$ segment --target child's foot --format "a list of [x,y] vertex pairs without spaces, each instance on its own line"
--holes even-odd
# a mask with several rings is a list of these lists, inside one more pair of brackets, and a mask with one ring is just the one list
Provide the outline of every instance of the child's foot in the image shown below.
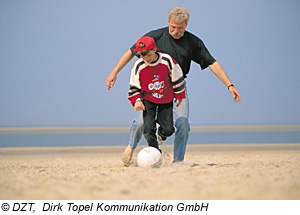
[[164,141],[161,136],[160,137],[157,133],[157,141],[159,145],[161,145],[165,142]]
[[156,131],[156,134],[158,145],[162,145],[164,142],[164,141],[160,135],[158,133],[158,128]]
[[121,159],[124,164],[124,165],[128,167],[132,158],[132,156],[134,149],[131,148],[130,145],[128,145],[123,153],[122,157],[121,158]]

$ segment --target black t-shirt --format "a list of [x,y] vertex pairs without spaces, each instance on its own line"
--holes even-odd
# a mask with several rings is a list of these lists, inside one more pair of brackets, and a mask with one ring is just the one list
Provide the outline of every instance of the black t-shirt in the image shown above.
[[[198,63],[201,67],[202,70],[206,68],[212,64],[216,61],[209,52],[205,46],[202,40],[197,37],[191,33],[185,30],[184,36],[179,39],[174,39],[169,33],[169,28],[165,27],[160,29],[151,31],[143,36],[149,36],[154,38],[156,44],[159,50],[159,52],[166,53],[173,57],[180,65],[185,78],[189,72],[190,68],[191,61]],[[131,47],[131,51],[136,48],[135,44]],[[133,52],[137,56],[139,57],[138,54]]]

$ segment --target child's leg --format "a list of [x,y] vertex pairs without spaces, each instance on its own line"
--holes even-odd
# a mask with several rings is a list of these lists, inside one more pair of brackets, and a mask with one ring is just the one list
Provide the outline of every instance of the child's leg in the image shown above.
[[145,100],[143,101],[145,108],[144,112],[143,110],[144,128],[144,134],[145,138],[147,141],[148,145],[154,147],[158,149],[158,143],[156,137],[156,110],[157,106],[155,103]]
[[158,106],[157,121],[160,126],[158,130],[158,135],[162,137],[163,140],[166,140],[165,139],[173,134],[175,130],[174,131],[173,114],[173,102],[169,102],[171,103],[163,104],[159,104]]

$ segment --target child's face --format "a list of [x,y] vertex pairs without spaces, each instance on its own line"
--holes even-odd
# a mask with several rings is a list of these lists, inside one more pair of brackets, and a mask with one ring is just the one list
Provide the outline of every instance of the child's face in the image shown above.
[[148,52],[149,53],[143,56],[142,54],[141,56],[143,60],[150,64],[151,62],[155,61],[155,54],[156,50],[151,50]]

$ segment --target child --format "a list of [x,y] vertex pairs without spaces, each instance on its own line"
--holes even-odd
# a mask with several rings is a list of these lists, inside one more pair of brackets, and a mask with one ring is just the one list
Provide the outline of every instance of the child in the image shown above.
[[[159,149],[157,139],[164,140],[174,133],[173,118],[173,100],[175,96],[175,104],[176,102],[178,107],[185,97],[185,83],[182,71],[180,67],[174,59],[170,55],[163,53],[159,53],[153,38],[145,36],[136,41],[136,47],[133,51],[138,53],[141,57],[135,63],[131,71],[130,86],[128,94],[128,98],[136,111],[143,110],[144,130],[144,135],[147,141],[148,145]],[[129,164],[131,157],[126,157],[124,153],[122,159],[125,165]],[[156,121],[159,125],[156,137]]]

